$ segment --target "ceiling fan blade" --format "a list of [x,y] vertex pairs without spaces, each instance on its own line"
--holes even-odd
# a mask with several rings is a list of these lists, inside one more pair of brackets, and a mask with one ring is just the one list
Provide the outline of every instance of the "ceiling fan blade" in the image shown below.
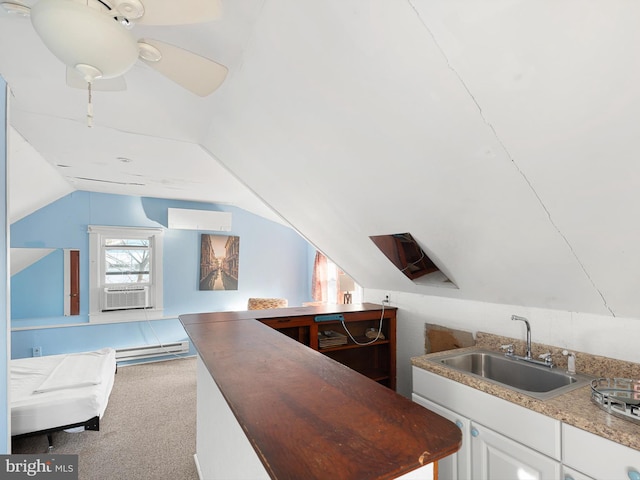
[[[116,77],[105,79],[97,79],[92,82],[92,91],[122,91],[126,90],[126,80],[121,76]],[[66,72],[66,84],[72,88],[87,89],[87,81],[82,77],[80,73],[73,69],[67,67]]]
[[144,4],[144,15],[134,22],[143,25],[179,25],[208,22],[219,18],[221,11],[221,5],[220,0],[142,0]]
[[150,45],[160,51],[162,58],[157,61],[146,60],[142,54],[139,58],[145,63],[179,85],[195,94],[203,97],[209,95],[219,87],[225,79],[228,71],[227,67],[214,61],[178,47],[155,40],[141,39],[138,43],[143,46]]
[[13,2],[0,2],[1,9],[0,10],[1,13],[11,15],[16,15],[26,17],[30,17],[30,7],[19,2],[11,1]]

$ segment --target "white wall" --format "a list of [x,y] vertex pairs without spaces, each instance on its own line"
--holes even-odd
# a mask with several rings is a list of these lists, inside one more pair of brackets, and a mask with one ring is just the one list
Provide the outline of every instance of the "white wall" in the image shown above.
[[514,322],[509,319],[514,314],[526,317],[531,324],[532,341],[632,362],[640,363],[640,350],[632,339],[640,338],[640,319],[616,317],[582,313],[462,300],[392,291],[365,289],[364,298],[366,302],[380,303],[385,295],[389,294],[391,305],[398,308],[397,353],[398,392],[407,396],[411,393],[410,358],[424,353],[424,324],[429,323],[469,331],[475,333],[479,331],[523,339],[525,338],[525,328],[522,322]]

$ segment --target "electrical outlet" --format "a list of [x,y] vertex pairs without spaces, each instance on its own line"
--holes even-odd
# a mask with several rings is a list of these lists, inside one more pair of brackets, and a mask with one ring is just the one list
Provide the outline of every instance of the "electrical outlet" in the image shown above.
[[383,303],[388,304],[386,305],[390,305],[390,295],[388,294],[386,294],[384,298]]
[[38,346],[36,346],[32,348],[32,356],[34,357],[38,357],[42,356],[42,347]]

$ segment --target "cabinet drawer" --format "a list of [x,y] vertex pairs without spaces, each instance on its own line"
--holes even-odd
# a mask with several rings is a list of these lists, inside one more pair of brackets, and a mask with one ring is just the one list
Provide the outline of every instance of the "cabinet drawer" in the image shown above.
[[552,458],[560,460],[561,456],[561,449],[560,432],[561,422],[541,414],[481,391],[417,367],[413,365],[413,388],[414,392],[432,401],[452,410],[519,442],[524,444]]
[[592,478],[566,466],[563,466],[561,480],[596,480]]
[[563,448],[563,463],[593,478],[612,480],[628,480],[633,477],[628,476],[630,472],[640,472],[640,451],[635,450],[569,425],[562,424]]
[[280,318],[260,319],[259,321],[264,324],[276,329],[291,327],[299,327],[303,326],[308,327],[312,324],[312,320],[308,318],[284,317]]

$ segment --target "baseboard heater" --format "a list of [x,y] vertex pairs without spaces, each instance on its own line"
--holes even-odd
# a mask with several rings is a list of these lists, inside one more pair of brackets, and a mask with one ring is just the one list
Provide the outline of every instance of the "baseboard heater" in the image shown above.
[[131,347],[127,347],[116,349],[116,361],[124,361],[142,359],[169,355],[189,353],[189,341],[181,341],[183,342],[178,342],[162,344],[148,345]]

